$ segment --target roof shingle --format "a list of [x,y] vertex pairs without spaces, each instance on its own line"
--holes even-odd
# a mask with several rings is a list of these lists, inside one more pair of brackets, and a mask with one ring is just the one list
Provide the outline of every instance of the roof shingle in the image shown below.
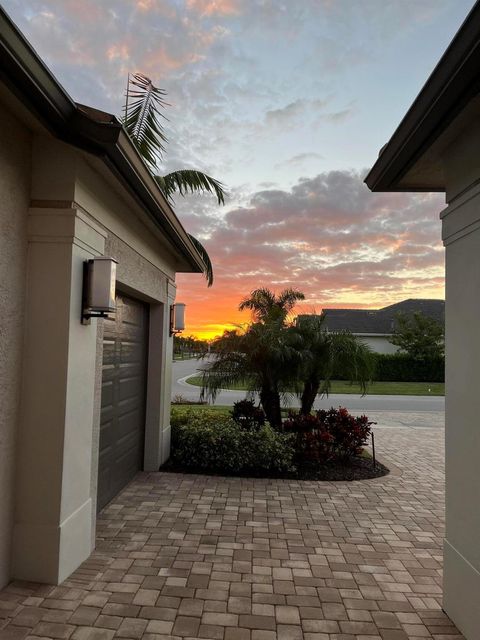
[[401,302],[393,304],[377,310],[353,309],[323,309],[326,317],[325,327],[332,331],[349,331],[356,334],[391,334],[395,331],[397,313],[403,313],[408,315],[418,312],[444,325],[445,301],[437,299],[408,299]]

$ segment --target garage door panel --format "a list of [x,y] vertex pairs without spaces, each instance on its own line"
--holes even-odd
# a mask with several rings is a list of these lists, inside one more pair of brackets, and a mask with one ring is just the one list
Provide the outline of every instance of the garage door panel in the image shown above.
[[128,400],[128,399],[137,397],[143,386],[143,381],[142,377],[138,376],[133,376],[125,379],[120,382],[119,391],[120,401]]
[[126,365],[136,367],[140,366],[143,362],[143,345],[131,343],[132,344],[121,344],[121,353],[120,355],[123,367]]
[[[106,380],[104,379],[102,383],[101,408],[105,409],[112,406],[114,401],[114,395],[113,380]],[[104,377],[105,375],[105,369],[104,371]]]
[[104,321],[104,353],[103,364],[98,489],[98,509],[106,505],[134,476],[142,467],[143,459],[145,415],[146,378],[148,327],[147,307],[140,302],[118,294],[116,319]]
[[105,365],[114,363],[115,355],[115,342],[112,340],[104,340],[103,345],[103,364]]

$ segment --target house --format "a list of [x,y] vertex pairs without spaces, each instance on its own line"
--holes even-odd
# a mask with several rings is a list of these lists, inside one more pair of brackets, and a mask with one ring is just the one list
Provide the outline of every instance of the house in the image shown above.
[[468,640],[478,640],[480,629],[480,446],[480,338],[478,330],[480,313],[480,3],[476,2],[468,16],[390,140],[381,151],[378,159],[366,178],[367,185],[374,191],[398,191],[445,192],[447,207],[441,212],[442,233],[446,254],[446,440],[446,528],[444,550],[444,609]]
[[[175,273],[203,271],[201,258],[116,117],[73,102],[2,10],[0,12],[0,539],[0,586],[13,578],[52,583],[62,582],[93,551],[96,513],[141,469],[156,471],[169,454],[171,362],[170,310],[175,298]],[[117,260],[115,319],[82,321],[82,295],[86,262],[102,255]]]
[[433,299],[408,299],[376,310],[362,309],[324,309],[325,319],[325,328],[331,331],[348,331],[359,338],[375,352],[383,354],[389,354],[397,352],[399,348],[391,343],[390,340],[396,328],[398,314],[404,314],[409,317],[415,313],[420,313],[427,317],[431,318],[443,325],[444,321],[444,301]]

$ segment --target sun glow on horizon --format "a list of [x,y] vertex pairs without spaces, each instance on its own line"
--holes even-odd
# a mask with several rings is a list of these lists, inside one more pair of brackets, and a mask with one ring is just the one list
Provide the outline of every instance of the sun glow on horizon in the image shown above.
[[[191,335],[198,339],[210,341],[222,335],[224,331],[244,328],[250,320],[250,313],[246,311],[240,313],[238,306],[240,302],[255,286],[245,291],[232,291],[227,299],[224,295],[220,299],[210,290],[207,295],[212,299],[210,303],[204,302],[200,304],[194,300],[188,302],[190,296],[195,297],[196,290],[195,286],[188,286],[188,276],[184,276],[184,282],[180,288],[182,300],[187,301],[186,327],[183,336]],[[303,313],[312,314],[320,314],[323,309],[335,308],[354,309],[378,309],[411,298],[420,298],[443,299],[445,294],[443,283],[434,285],[428,285],[420,291],[414,284],[407,281],[396,291],[387,296],[384,292],[377,292],[368,290],[352,292],[348,289],[325,292],[325,301],[321,302],[317,296],[309,296],[305,290],[306,300],[297,304],[292,317]],[[278,293],[281,288],[273,287],[268,283],[256,285],[272,288]],[[225,317],[230,319],[224,322]]]

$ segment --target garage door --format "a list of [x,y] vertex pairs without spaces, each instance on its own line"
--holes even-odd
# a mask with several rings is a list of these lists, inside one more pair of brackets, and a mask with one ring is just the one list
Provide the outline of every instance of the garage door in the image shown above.
[[116,295],[117,310],[115,320],[104,320],[104,329],[102,385],[97,507],[99,511],[128,483],[143,466],[145,417],[148,324],[147,305],[122,295]]

